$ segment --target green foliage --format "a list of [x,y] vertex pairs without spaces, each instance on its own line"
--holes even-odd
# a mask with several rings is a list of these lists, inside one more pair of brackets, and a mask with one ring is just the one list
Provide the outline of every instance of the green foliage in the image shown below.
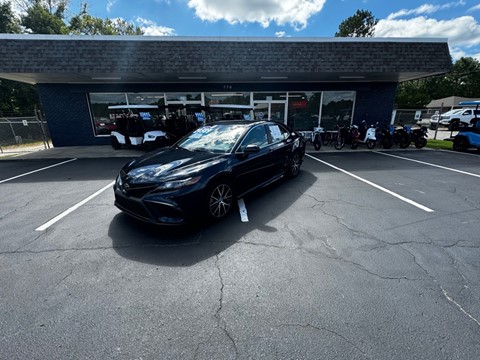
[[42,0],[34,0],[33,4],[27,8],[26,14],[21,17],[21,23],[29,32],[37,34],[68,34],[68,28],[64,21],[64,15],[66,8],[66,2],[64,1],[58,3],[58,4],[55,10],[51,2],[44,3]]
[[12,10],[11,2],[2,2],[0,5],[0,33],[21,33],[20,22],[15,16]]
[[40,104],[37,92],[35,87],[31,85],[9,80],[0,79],[0,116],[20,116],[31,115],[36,107]]
[[357,10],[354,15],[341,22],[338,32],[335,33],[335,37],[374,37],[374,29],[378,21],[372,14],[369,10]]
[[462,57],[454,63],[452,72],[447,75],[446,77],[450,84],[451,90],[451,94],[464,97],[480,97],[480,64],[478,60],[470,57]]
[[443,140],[439,140],[429,139],[428,138],[426,147],[428,148],[446,150],[452,150],[453,148],[453,142],[451,141]]
[[405,82],[400,84],[398,88],[395,102],[397,108],[408,109],[416,109],[425,107],[430,101],[451,96],[457,96],[471,98],[480,98],[480,64],[477,60],[470,57],[464,57],[456,61],[453,65],[452,72],[444,76],[433,77]]
[[83,4],[80,13],[71,18],[69,28],[71,34],[82,35],[143,35],[143,32],[140,28],[133,25],[122,19],[108,19],[103,20],[100,18],[91,16],[88,12],[87,4]]

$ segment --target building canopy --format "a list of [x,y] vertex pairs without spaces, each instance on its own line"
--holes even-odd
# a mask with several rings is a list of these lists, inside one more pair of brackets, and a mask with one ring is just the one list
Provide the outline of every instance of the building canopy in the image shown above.
[[389,38],[288,38],[176,37],[24,35],[0,34],[0,77],[33,84],[74,83],[84,84],[121,83],[200,83],[223,82],[241,83],[310,82],[316,83],[357,82],[399,82],[444,74],[451,70],[452,64],[447,39]]

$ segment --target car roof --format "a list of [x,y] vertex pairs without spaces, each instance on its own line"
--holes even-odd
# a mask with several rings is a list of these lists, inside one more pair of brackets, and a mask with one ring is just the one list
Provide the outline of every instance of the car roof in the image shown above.
[[480,100],[475,100],[477,101],[467,101],[459,102],[459,105],[480,105]]
[[247,127],[251,127],[258,124],[269,124],[274,123],[273,121],[257,120],[221,120],[217,121],[205,124],[205,126],[219,124],[240,125],[244,125]]

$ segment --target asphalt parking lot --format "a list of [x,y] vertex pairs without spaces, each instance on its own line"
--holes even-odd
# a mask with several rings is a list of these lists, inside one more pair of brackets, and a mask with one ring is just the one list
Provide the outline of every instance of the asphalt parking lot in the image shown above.
[[114,156],[35,156],[0,160],[0,312],[0,359],[452,359],[476,359],[480,358],[480,157],[476,154],[411,149],[399,151],[356,151],[308,152],[299,177],[277,184],[245,199],[249,222],[242,222],[237,212],[218,224],[187,228],[161,228],[149,226],[128,217],[113,206],[112,184],[120,167],[137,154],[128,151]]

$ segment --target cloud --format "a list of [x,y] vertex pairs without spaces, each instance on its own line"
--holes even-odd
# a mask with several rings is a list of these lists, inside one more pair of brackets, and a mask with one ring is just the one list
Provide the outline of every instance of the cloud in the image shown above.
[[144,35],[155,36],[172,36],[176,35],[176,33],[175,29],[157,25],[154,21],[148,20],[140,17],[136,17],[136,22],[141,29],[143,30],[144,34]]
[[390,14],[387,18],[387,20],[391,20],[411,15],[415,16],[425,14],[431,14],[443,10],[449,9],[453,7],[462,6],[466,3],[462,0],[456,2],[452,2],[440,5],[427,4],[423,4],[418,7],[414,9],[403,9],[397,12]]
[[471,12],[480,10],[480,4],[478,4],[474,6],[469,9],[468,11]]
[[245,0],[241,1],[235,0],[188,0],[188,6],[195,10],[195,14],[204,21],[214,22],[224,20],[230,24],[245,23],[259,23],[262,27],[267,28],[273,22],[279,25],[284,25],[288,24],[296,30],[302,30],[308,25],[308,21],[310,17],[320,12],[325,4],[326,0],[285,0],[281,1],[275,0]]
[[286,36],[286,32],[282,31],[279,31],[275,33],[275,37],[284,37]]
[[115,4],[118,1],[116,0],[109,0],[107,4],[107,9],[106,7],[107,12],[110,12],[112,8]]
[[379,21],[375,28],[375,37],[434,37],[447,38],[450,46],[453,58],[457,58],[455,54],[459,54],[466,49],[476,49],[480,43],[480,24],[471,16],[464,16],[447,20],[439,20],[421,16],[410,19],[404,19],[398,20],[390,17]]

